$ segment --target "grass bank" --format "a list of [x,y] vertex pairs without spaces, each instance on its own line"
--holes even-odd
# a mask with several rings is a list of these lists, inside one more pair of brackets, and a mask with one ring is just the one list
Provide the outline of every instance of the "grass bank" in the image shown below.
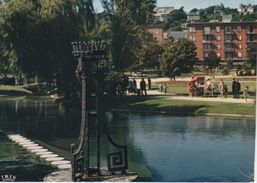
[[14,86],[4,85],[0,85],[0,97],[6,95],[4,96],[9,95],[28,95],[33,93],[31,91],[26,89],[22,87]]
[[109,109],[127,110],[154,113],[161,113],[161,112],[174,114],[175,115],[185,115],[202,114],[202,115],[210,113],[214,114],[224,114],[245,115],[255,115],[255,111],[256,109],[255,104],[243,104],[227,103],[211,102],[193,101],[171,100],[164,97],[153,97],[149,96],[145,97],[141,96],[117,96],[112,98],[106,98],[106,107]]

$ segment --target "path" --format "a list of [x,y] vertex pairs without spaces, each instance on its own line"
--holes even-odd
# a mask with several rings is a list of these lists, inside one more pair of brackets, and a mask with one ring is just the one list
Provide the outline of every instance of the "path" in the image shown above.
[[148,95],[157,96],[162,96],[168,98],[166,99],[175,100],[181,100],[198,101],[215,102],[235,103],[255,103],[255,100],[253,99],[247,99],[247,101],[244,99],[225,98],[213,97],[198,97],[182,96],[178,96],[170,94],[166,95],[166,96],[163,94],[158,90],[148,90],[147,93]]

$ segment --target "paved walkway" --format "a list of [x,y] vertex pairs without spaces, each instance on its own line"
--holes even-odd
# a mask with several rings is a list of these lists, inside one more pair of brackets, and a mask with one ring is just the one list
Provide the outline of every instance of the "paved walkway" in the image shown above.
[[255,103],[255,100],[253,99],[247,99],[247,101],[244,99],[225,98],[213,97],[198,97],[182,96],[178,96],[170,94],[166,95],[166,96],[163,94],[158,90],[148,90],[147,93],[148,95],[152,95],[159,96],[167,97],[167,99],[174,100],[181,100],[198,101],[215,102],[235,103]]

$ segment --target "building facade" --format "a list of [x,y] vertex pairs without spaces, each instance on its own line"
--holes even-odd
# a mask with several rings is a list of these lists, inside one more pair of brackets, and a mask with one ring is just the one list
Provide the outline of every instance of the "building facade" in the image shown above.
[[158,7],[155,9],[155,13],[154,15],[156,19],[162,22],[168,21],[167,20],[168,14],[174,10],[176,9],[173,7]]
[[229,61],[233,61],[233,65],[243,65],[247,58],[247,50],[252,48],[253,46],[257,44],[257,22],[199,22],[195,23],[188,23],[188,38],[194,42],[197,48],[197,56],[200,61],[202,61],[211,54],[215,54],[220,57],[223,64],[225,64]]
[[154,40],[158,42],[162,42],[163,40],[167,38],[167,32],[165,31],[163,26],[148,26],[148,32],[150,32],[153,36]]
[[200,21],[200,12],[198,11],[196,12],[189,12],[187,15],[187,21],[190,22]]

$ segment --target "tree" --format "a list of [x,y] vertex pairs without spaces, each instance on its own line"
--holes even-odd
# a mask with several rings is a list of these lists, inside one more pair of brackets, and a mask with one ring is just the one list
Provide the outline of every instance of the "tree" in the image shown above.
[[208,67],[212,72],[212,69],[217,68],[215,67],[219,66],[221,59],[220,61],[220,57],[217,56],[216,53],[210,53],[208,57],[205,58],[203,64]]
[[128,70],[134,67],[137,61],[137,57],[138,53],[142,48],[144,35],[146,34],[145,25],[148,20],[153,12],[156,2],[155,0],[148,0],[144,1],[136,0],[101,0],[109,21],[110,25],[111,50],[112,62],[115,70],[119,71],[123,71]]
[[[0,26],[3,33],[1,37],[4,43],[4,47],[9,53],[8,58],[12,52],[16,57],[18,68],[30,76],[37,75],[50,83],[55,76],[59,81],[58,90],[64,91],[66,98],[69,98],[70,94],[70,86],[73,82],[76,62],[71,53],[70,41],[79,40],[88,31],[83,28],[85,27],[93,26],[93,20],[89,21],[84,21],[90,13],[87,11],[92,11],[92,1],[86,0],[88,1],[58,0],[46,0],[42,1],[38,0],[11,0],[4,5],[0,20]],[[81,6],[84,10],[78,11]],[[88,18],[92,18],[90,15]]]
[[164,41],[162,45],[164,51],[161,56],[161,69],[166,76],[172,77],[180,75],[182,73],[187,73],[192,71],[194,65],[196,60],[197,60],[196,55],[196,48],[194,43],[193,42],[186,39],[180,39],[176,41],[172,38]]
[[141,70],[144,69],[159,70],[160,66],[160,60],[159,58],[163,51],[162,46],[157,43],[153,41],[146,44],[143,47],[143,48],[139,54],[139,58],[138,59],[139,63],[139,67]]
[[256,67],[257,57],[257,45],[255,44],[250,48],[248,49],[247,53],[248,57],[247,62],[251,67]]
[[175,31],[180,31],[181,29],[181,25],[186,22],[187,18],[187,16],[186,12],[185,12],[183,7],[181,7],[181,8],[170,12],[168,15],[167,22],[165,27],[168,29]]

